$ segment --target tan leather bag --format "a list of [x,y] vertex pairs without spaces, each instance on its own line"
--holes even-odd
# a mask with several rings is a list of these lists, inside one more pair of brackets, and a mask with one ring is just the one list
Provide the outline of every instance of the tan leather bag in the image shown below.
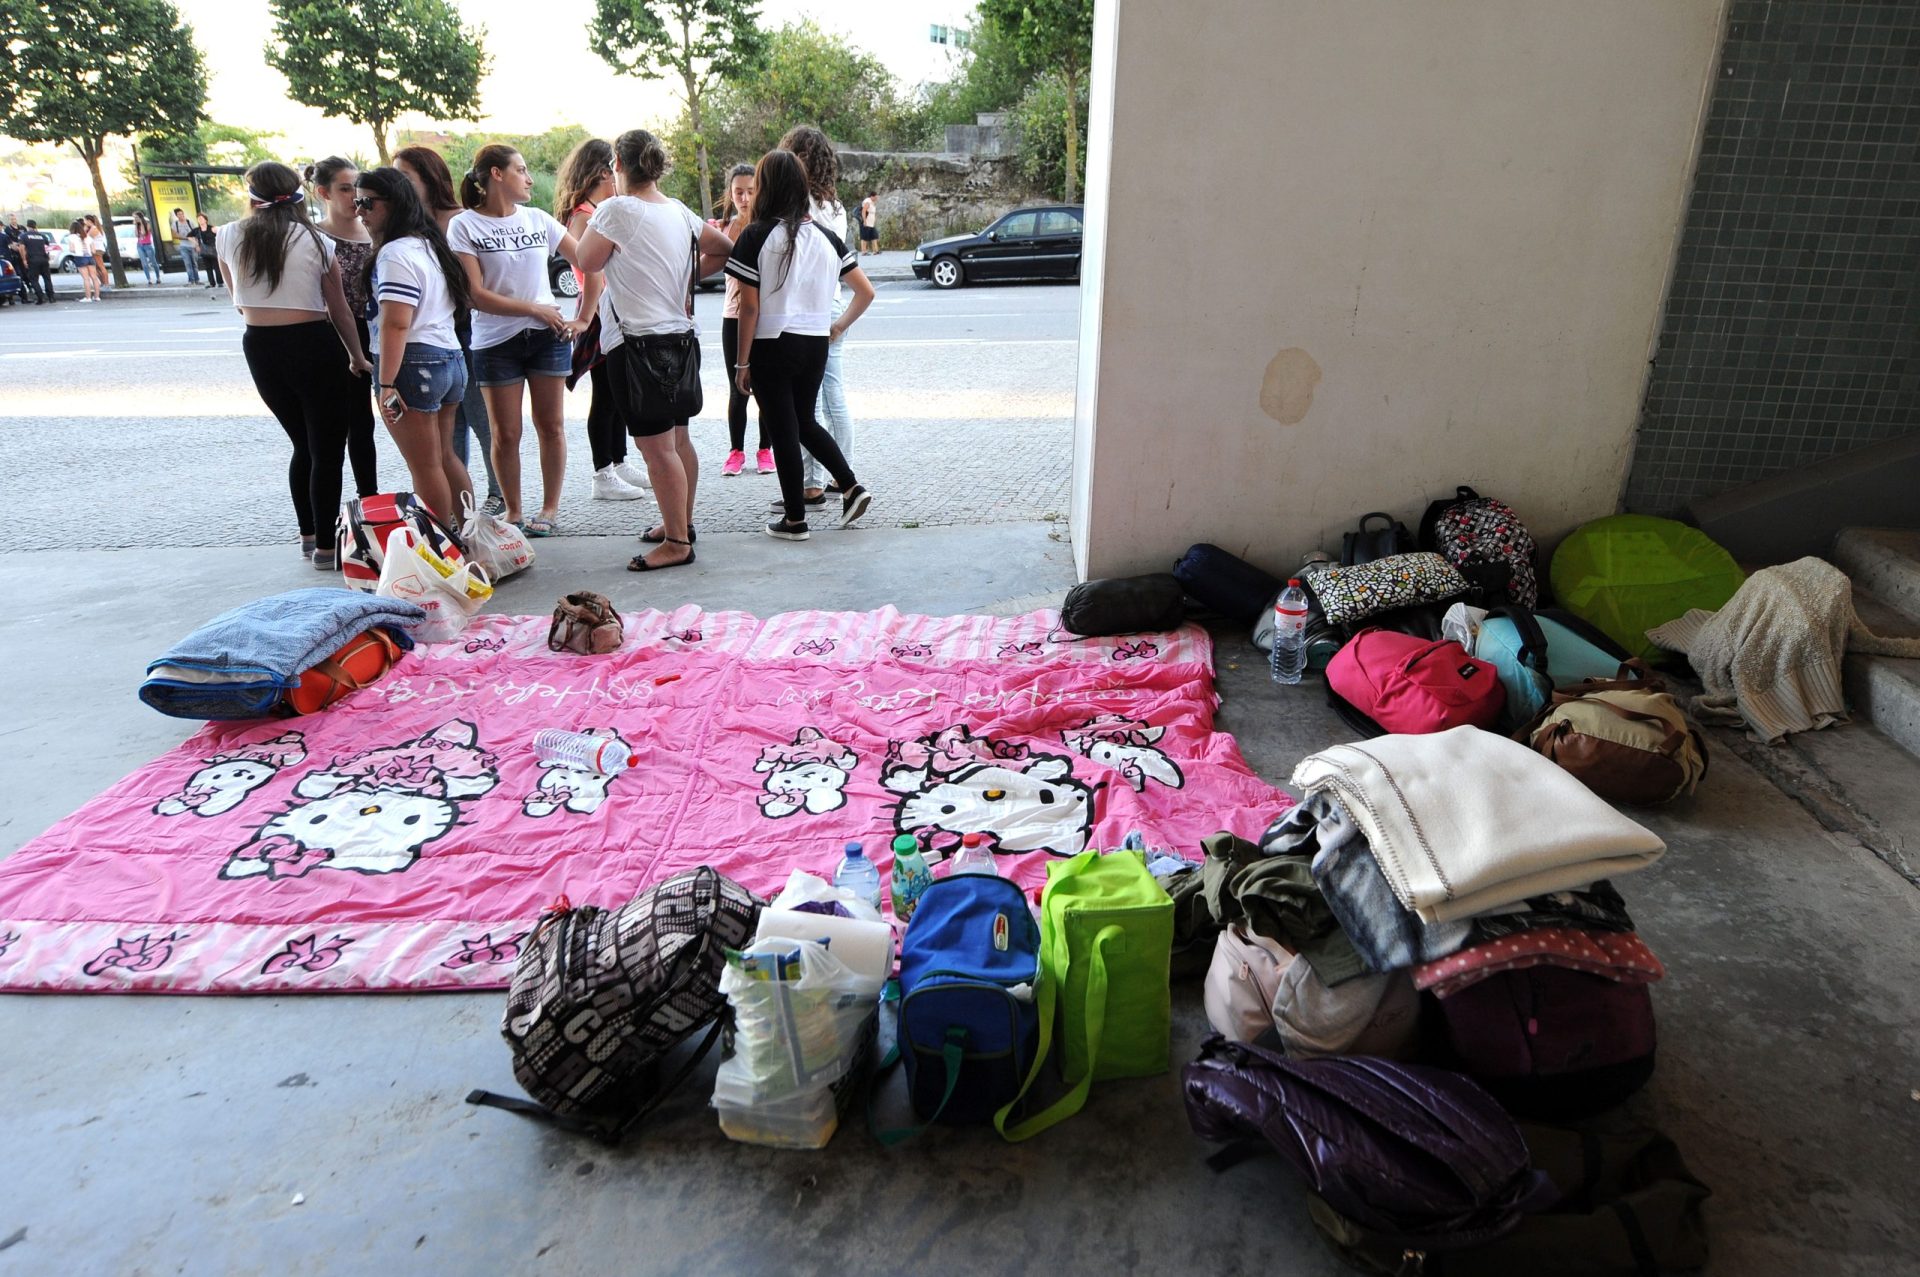
[[[1522,733],[1522,740],[1611,802],[1653,806],[1694,791],[1709,767],[1705,740],[1658,677],[1643,673],[1638,677],[1608,680],[1590,679],[1554,692],[1549,706]],[[1643,671],[1638,661],[1628,666]]]
[[624,640],[623,619],[607,598],[599,593],[584,591],[566,595],[555,607],[548,642],[551,651],[570,651],[580,654],[604,654],[617,650]]

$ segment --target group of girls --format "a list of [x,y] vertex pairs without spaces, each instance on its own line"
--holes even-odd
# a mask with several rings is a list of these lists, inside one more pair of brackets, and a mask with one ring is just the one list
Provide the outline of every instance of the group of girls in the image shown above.
[[[871,504],[834,432],[821,426],[815,408],[824,405],[851,447],[842,400],[821,390],[836,370],[838,341],[872,301],[873,290],[844,239],[845,212],[833,195],[836,161],[823,134],[801,128],[730,185],[736,216],[723,230],[658,190],[669,161],[659,140],[643,129],[580,145],[563,166],[559,209],[569,223],[529,206],[532,182],[523,158],[507,146],[484,147],[459,183],[459,210],[445,162],[425,147],[402,150],[393,166],[361,172],[336,157],[309,167],[306,175],[322,216],[310,219],[300,173],[268,162],[247,171],[250,215],[220,232],[215,252],[247,325],[243,346],[256,387],[294,446],[289,480],[304,552],[321,571],[337,566],[334,517],[348,454],[361,495],[376,491],[369,392],[407,465],[413,493],[451,526],[472,498],[466,435],[479,439],[488,465],[489,503],[534,536],[554,534],[565,464],[563,387],[584,373],[593,387],[589,426],[597,496],[634,496],[650,485],[661,519],[640,538],[656,548],[632,558],[629,570],[652,571],[693,561],[698,463],[685,420],[641,388],[649,339],[691,334],[693,283],[725,262],[731,311],[724,331],[735,459],[744,440],[744,397],[754,398],[782,492],[767,534],[788,541],[808,538],[807,509],[826,504],[825,479],[807,471],[809,454],[841,497],[841,525],[852,526]],[[530,408],[541,466],[539,512],[523,512],[519,453],[524,408]],[[557,252],[578,272],[582,295],[577,319],[561,315],[552,298],[546,263]],[[645,464],[645,475],[626,464],[625,436],[632,436]]]

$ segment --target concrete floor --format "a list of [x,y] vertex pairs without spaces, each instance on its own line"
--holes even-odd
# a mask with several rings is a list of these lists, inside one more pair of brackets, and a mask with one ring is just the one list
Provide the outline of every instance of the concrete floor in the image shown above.
[[[634,1143],[614,1153],[461,1101],[472,1085],[512,1089],[495,994],[286,998],[0,997],[0,1274],[453,1273],[1180,1272],[1326,1274],[1342,1271],[1311,1232],[1296,1188],[1277,1161],[1252,1162],[1216,1178],[1186,1123],[1174,1075],[1099,1086],[1083,1115],[1021,1147],[976,1130],[936,1130],[890,1153],[849,1128],[822,1154],[783,1153],[732,1144],[719,1135],[698,1076]],[[1663,1125],[1707,1183],[1715,1274],[1881,1274],[1914,1271],[1920,1248],[1919,894],[1858,838],[1828,831],[1721,739],[1700,796],[1645,817],[1671,847],[1662,863],[1621,883],[1642,931],[1672,972],[1655,993],[1663,1041],[1649,1088],[1608,1120]],[[0,649],[17,675],[0,690],[2,854],[187,733],[133,699],[144,661],[197,621],[239,600],[310,581],[283,550],[17,554],[0,561]],[[1047,524],[826,535],[798,548],[748,536],[705,537],[695,568],[643,579],[619,571],[626,543],[579,538],[550,543],[537,570],[503,588],[505,607],[543,612],[565,588],[601,588],[623,608],[690,602],[769,613],[797,606],[1005,612],[1042,604],[1072,581],[1069,551]],[[1224,632],[1219,642],[1220,722],[1260,773],[1281,782],[1301,755],[1347,737],[1313,688],[1275,689],[1238,633]],[[1819,751],[1829,771],[1872,770],[1855,796],[1887,831],[1920,829],[1920,765],[1860,726],[1823,734]],[[1196,985],[1176,988],[1175,1059],[1190,1058],[1205,1028]]]

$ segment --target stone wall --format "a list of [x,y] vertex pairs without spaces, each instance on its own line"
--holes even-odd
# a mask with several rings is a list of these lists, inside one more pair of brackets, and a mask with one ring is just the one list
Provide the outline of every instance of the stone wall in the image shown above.
[[889,249],[910,249],[925,240],[945,235],[978,231],[1007,210],[1043,198],[1024,188],[1012,156],[917,152],[870,152],[840,149],[841,196],[854,208],[869,190],[876,191],[882,247]]

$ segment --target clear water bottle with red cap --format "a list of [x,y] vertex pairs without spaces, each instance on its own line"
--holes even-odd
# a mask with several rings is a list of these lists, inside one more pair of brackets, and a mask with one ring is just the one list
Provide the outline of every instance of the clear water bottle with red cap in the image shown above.
[[560,764],[582,771],[606,775],[615,775],[635,765],[638,760],[626,743],[615,737],[553,729],[545,729],[535,733],[533,747],[537,760],[543,765]]
[[952,858],[949,877],[967,874],[998,875],[998,869],[992,853],[981,834],[970,831],[962,836],[961,845]]
[[1309,601],[1299,577],[1290,579],[1275,603],[1273,640],[1271,652],[1271,675],[1274,682],[1284,684],[1299,684],[1306,662],[1305,634],[1309,612]]

